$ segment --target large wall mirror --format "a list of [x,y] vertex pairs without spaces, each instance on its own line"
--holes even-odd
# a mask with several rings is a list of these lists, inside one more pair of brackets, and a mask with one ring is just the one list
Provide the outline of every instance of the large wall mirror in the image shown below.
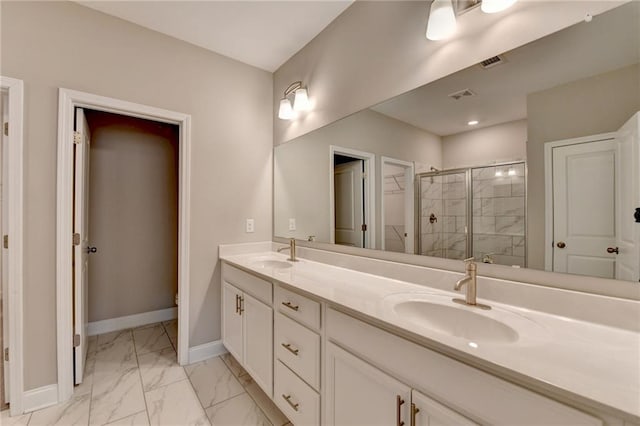
[[[528,268],[639,282],[640,274],[640,225],[633,216],[640,203],[640,160],[638,134],[640,102],[640,2],[634,1],[548,36],[371,107],[276,147],[274,165],[274,236],[403,253],[408,255],[460,259],[472,256],[478,261],[511,267]],[[635,125],[635,137],[629,136]]]

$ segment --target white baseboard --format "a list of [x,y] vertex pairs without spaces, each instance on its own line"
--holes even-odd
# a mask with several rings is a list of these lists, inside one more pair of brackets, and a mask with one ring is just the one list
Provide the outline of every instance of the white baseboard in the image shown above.
[[30,412],[53,405],[58,404],[58,388],[57,383],[45,386],[23,392],[23,412],[25,413]]
[[178,315],[178,308],[174,307],[170,308],[137,314],[88,323],[88,335],[91,336],[145,325],[175,319]]
[[222,340],[214,341],[189,348],[188,364],[191,364],[221,355],[227,352],[227,351],[222,342]]

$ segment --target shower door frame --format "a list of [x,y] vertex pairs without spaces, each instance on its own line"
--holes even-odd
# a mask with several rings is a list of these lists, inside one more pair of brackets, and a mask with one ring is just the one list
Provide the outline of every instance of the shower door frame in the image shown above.
[[[416,248],[416,254],[422,255],[422,222],[421,218],[422,208],[422,177],[432,177],[464,173],[465,190],[466,198],[465,202],[466,218],[465,234],[466,238],[465,251],[465,259],[471,257],[472,242],[469,236],[472,235],[472,220],[469,219],[472,213],[472,203],[469,196],[471,188],[471,168],[458,168],[456,169],[451,169],[426,172],[416,174],[416,178],[417,184],[415,185],[416,191],[415,209],[416,221],[415,229],[417,229],[418,233],[415,244]],[[443,256],[442,258],[449,259]]]
[[528,240],[528,211],[527,180],[528,170],[526,160],[515,160],[485,165],[471,166],[467,167],[426,172],[416,174],[415,215],[416,215],[415,228],[417,231],[417,237],[415,242],[416,254],[422,255],[422,225],[421,221],[422,199],[422,178],[440,176],[465,172],[466,204],[466,213],[467,217],[466,232],[466,253],[465,258],[471,258],[473,255],[473,217],[472,170],[493,167],[501,167],[520,164],[524,165],[524,174],[523,178],[524,182],[524,237],[525,241],[524,254],[524,268],[527,268],[528,262],[527,250]]

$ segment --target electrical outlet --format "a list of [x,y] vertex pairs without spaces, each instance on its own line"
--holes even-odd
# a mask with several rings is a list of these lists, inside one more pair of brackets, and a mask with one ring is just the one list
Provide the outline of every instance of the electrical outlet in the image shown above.
[[246,233],[253,233],[254,231],[254,219],[247,219],[246,222]]
[[289,231],[295,231],[296,229],[296,219],[294,218],[290,218],[289,221]]

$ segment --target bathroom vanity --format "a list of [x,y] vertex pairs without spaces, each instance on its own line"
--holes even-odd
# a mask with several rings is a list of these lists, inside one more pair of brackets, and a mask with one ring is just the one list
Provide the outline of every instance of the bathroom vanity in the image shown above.
[[[459,273],[411,266],[302,248],[303,258],[296,262],[287,261],[287,256],[272,251],[271,242],[221,247],[223,293],[222,312],[222,336],[224,345],[295,425],[424,425],[432,424],[640,425],[640,334],[633,324],[639,309],[636,302],[484,278],[478,284],[479,301],[491,306],[490,311],[452,303],[454,283],[463,276]],[[576,304],[583,310],[612,310],[620,320],[604,325],[572,314]],[[556,307],[547,312],[530,308],[543,298]],[[406,281],[387,277],[386,271],[404,269]],[[332,264],[353,265],[353,269],[310,260],[315,254],[320,259],[336,258]],[[422,276],[424,283],[409,277]],[[358,271],[366,268],[377,275]],[[567,315],[560,313],[565,302]],[[505,300],[522,300],[517,305]]]

